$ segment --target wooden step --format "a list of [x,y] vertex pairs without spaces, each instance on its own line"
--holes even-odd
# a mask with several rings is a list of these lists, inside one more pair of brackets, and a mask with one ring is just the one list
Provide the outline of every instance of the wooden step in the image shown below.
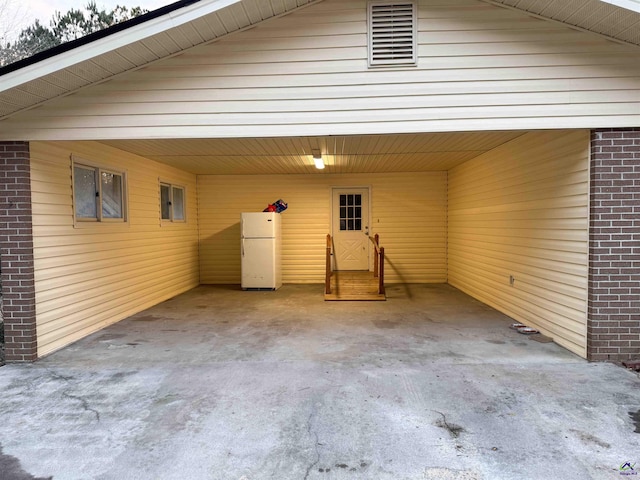
[[382,301],[386,300],[386,295],[378,293],[378,278],[374,277],[372,272],[364,271],[335,271],[331,277],[331,294],[325,294],[325,301]]

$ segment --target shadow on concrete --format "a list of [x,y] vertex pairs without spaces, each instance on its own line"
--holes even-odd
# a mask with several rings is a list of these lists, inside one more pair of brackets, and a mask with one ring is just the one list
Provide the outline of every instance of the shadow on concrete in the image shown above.
[[15,457],[3,454],[1,444],[0,446],[0,480],[52,480],[53,477],[35,477],[23,470],[19,460]]

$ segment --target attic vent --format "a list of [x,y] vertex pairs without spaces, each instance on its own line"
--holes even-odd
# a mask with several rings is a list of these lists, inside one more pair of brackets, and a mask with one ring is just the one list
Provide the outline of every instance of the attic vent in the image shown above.
[[415,65],[417,61],[416,28],[417,23],[415,2],[406,1],[404,2],[370,2],[368,6],[369,66]]

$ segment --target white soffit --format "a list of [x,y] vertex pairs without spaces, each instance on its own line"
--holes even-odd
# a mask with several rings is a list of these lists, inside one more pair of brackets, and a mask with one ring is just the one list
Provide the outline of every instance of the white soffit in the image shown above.
[[74,92],[81,88],[172,55],[192,47],[243,29],[268,19],[282,15],[320,0],[282,0],[275,2],[260,0],[197,0],[182,7],[174,9],[165,14],[102,37],[67,51],[43,58],[39,61],[0,75],[0,114],[1,118],[59,96]]
[[634,45],[640,45],[640,0],[482,0],[495,5],[502,5],[533,14],[542,18],[549,19],[602,35],[621,42]]
[[87,45],[59,54],[5,75],[2,82],[3,88],[11,88],[45,76],[83,62],[91,60],[114,51],[118,49],[144,40],[172,29],[177,28],[202,16],[215,12],[240,1],[241,0],[207,0],[196,3],[154,19],[94,41]]
[[601,1],[623,8],[637,12],[640,12],[640,0],[601,0]]

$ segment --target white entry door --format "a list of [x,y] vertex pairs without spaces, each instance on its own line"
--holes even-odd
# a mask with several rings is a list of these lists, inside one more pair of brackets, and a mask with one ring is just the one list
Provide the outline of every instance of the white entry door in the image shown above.
[[332,228],[333,232],[334,270],[340,271],[351,270],[369,270],[369,251],[370,247],[369,232],[369,188],[334,188],[333,193]]

